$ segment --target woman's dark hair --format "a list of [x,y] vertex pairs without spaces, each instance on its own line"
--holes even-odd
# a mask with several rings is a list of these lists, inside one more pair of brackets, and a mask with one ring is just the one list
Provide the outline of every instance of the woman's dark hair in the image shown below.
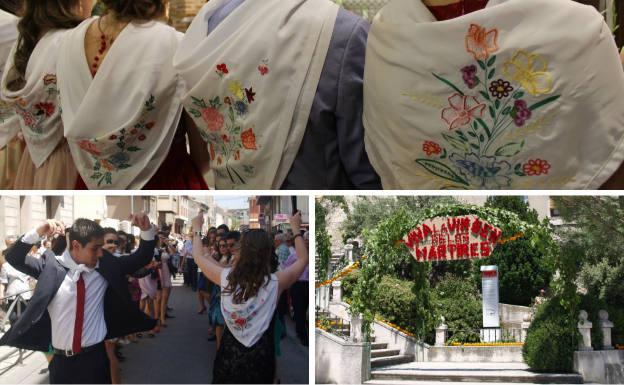
[[121,21],[129,21],[127,22],[138,20],[148,21],[162,18],[165,14],[165,2],[162,0],[101,0],[101,3],[104,4],[108,12],[112,12],[115,14],[115,18]]
[[18,15],[20,10],[21,10],[22,0],[0,0],[0,8],[5,11],[11,13],[15,15]]
[[72,12],[77,9],[79,4],[79,0],[25,0],[18,26],[19,36],[14,61],[15,68],[11,69],[17,72],[17,76],[8,86],[9,90],[16,91],[22,88],[26,82],[25,75],[28,62],[35,47],[39,41],[48,31],[56,29],[70,29],[75,27],[82,21],[80,17]]
[[261,287],[267,284],[271,273],[270,262],[272,254],[272,243],[266,231],[259,229],[253,229],[243,234],[241,242],[240,256],[227,277],[228,282],[228,286],[224,289],[224,293],[233,295],[233,303],[239,304],[245,302],[256,295]]

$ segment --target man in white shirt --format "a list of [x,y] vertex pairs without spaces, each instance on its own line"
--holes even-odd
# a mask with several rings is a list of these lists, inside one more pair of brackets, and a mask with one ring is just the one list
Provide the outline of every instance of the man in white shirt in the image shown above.
[[38,283],[29,306],[12,328],[0,340],[0,345],[7,345],[30,350],[48,351],[51,345],[55,355],[49,365],[50,383],[111,383],[110,368],[104,345],[104,340],[152,329],[156,323],[133,306],[124,275],[133,273],[151,260],[155,244],[155,232],[145,214],[133,215],[133,224],[142,229],[140,246],[135,253],[117,258],[102,248],[104,231],[96,222],[79,218],[67,232],[68,247],[63,254],[43,260],[27,256],[28,250],[44,236],[62,235],[65,231],[63,224],[57,221],[50,220],[23,236],[7,253],[7,259],[16,269],[37,279]]

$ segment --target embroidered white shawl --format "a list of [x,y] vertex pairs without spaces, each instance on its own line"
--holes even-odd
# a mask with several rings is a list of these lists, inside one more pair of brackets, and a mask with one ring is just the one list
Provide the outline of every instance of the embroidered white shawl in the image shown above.
[[338,6],[327,0],[277,0],[245,1],[206,36],[209,19],[227,0],[211,0],[206,4],[190,26],[174,59],[174,65],[181,74],[189,88],[183,99],[184,108],[192,116],[208,146],[217,189],[278,189],[287,175],[301,144],[336,20]]
[[28,63],[25,76],[26,80],[25,86],[17,91],[10,91],[7,86],[16,76],[14,65],[15,44],[12,49],[3,74],[1,88],[3,100],[14,103],[23,135],[26,142],[28,151],[35,166],[40,167],[55,149],[63,137],[63,130],[58,102],[58,95],[56,69],[60,41],[67,30],[54,30],[45,34],[35,46]]
[[366,150],[386,189],[534,189],[541,188],[566,189],[599,188],[617,169],[624,159],[624,75],[613,38],[601,15],[594,8],[565,0],[491,0],[485,9],[455,19],[438,22],[420,0],[393,0],[375,17],[368,40],[364,86],[364,117]]
[[172,59],[182,34],[161,22],[151,22],[143,24],[130,23],[119,35],[93,78],[85,55],[84,42],[86,32],[90,24],[98,21],[96,17],[86,20],[66,36],[60,47],[61,58],[58,64],[59,87],[61,94],[62,115],[65,128],[65,132],[76,167],[89,189],[141,189],[155,173],[168,154],[182,111],[180,100],[183,86],[172,66]]
[[[6,63],[9,57],[11,49],[15,42],[18,36],[17,24],[19,19],[15,16],[0,9],[0,78],[2,77]],[[4,148],[15,136],[19,131],[19,121],[14,107],[11,103],[0,101],[0,149]]]

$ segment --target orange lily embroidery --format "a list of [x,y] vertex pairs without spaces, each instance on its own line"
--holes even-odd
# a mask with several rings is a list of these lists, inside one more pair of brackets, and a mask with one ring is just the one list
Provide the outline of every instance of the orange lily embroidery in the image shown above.
[[498,38],[498,30],[495,28],[488,31],[487,29],[475,24],[471,24],[465,39],[465,46],[467,51],[477,60],[486,60],[492,53],[496,52],[499,48],[497,40]]

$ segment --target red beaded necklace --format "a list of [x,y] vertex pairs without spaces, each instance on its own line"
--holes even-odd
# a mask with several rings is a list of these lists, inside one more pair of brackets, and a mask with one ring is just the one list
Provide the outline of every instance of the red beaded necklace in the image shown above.
[[[108,39],[101,27],[101,23],[102,17],[100,17],[97,22],[97,26],[100,33],[100,47],[97,54],[95,55],[94,60],[91,71],[92,75],[95,76],[100,65],[102,60],[102,56],[110,46],[114,43],[115,39],[114,35]],[[127,24],[121,29],[122,31]]]

